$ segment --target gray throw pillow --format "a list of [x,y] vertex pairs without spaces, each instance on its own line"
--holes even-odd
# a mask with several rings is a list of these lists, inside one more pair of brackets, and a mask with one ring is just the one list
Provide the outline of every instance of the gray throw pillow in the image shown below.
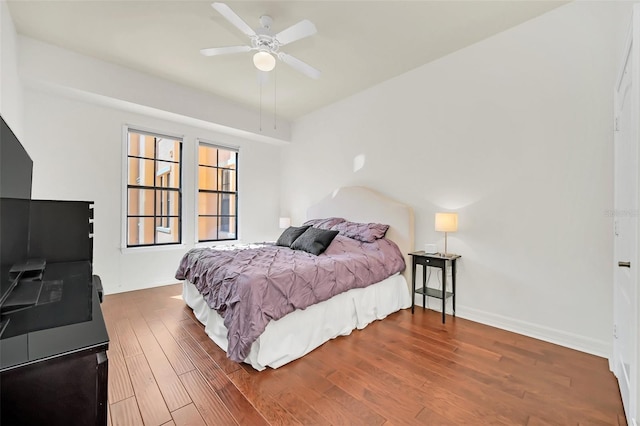
[[290,247],[292,243],[311,226],[302,226],[300,227],[288,227],[281,235],[277,240],[276,245],[281,246]]
[[315,255],[318,255],[324,252],[329,246],[339,231],[331,231],[319,229],[314,227],[310,227],[291,244],[291,248],[295,250],[302,250]]

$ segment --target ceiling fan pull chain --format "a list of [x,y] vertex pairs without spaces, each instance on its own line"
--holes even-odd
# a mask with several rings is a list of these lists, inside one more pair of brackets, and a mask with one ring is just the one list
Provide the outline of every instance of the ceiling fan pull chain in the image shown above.
[[274,68],[274,130],[278,129],[277,128],[277,116],[276,112],[277,104],[277,66],[275,70]]
[[261,78],[259,83],[260,87],[260,99],[259,118],[259,129],[261,133],[262,131],[262,91],[263,83]]

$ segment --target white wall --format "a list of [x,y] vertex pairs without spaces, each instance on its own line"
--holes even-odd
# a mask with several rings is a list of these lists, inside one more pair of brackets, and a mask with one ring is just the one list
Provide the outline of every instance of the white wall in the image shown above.
[[[106,294],[177,282],[173,277],[183,254],[194,245],[195,235],[195,138],[240,147],[239,162],[239,237],[246,241],[262,241],[276,238],[278,231],[280,147],[258,142],[249,142],[200,128],[76,100],[34,89],[25,89],[25,132],[24,145],[34,161],[33,198],[67,200],[71,199],[95,201],[94,271],[101,276]],[[183,156],[183,198],[184,246],[158,249],[139,249],[122,253],[121,247],[122,201],[123,186],[122,181],[123,127],[126,123],[161,132],[184,135]]]
[[160,112],[164,114],[205,125],[219,132],[266,142],[279,143],[290,140],[290,126],[287,120],[279,119],[277,128],[270,126],[260,127],[260,114],[257,110],[244,107],[222,98],[118,65],[86,56],[46,43],[23,36],[18,36],[20,75],[26,86],[41,88],[58,93],[112,106],[114,100],[118,102],[118,108],[156,113]]
[[[441,251],[444,241],[433,229],[434,212],[452,210],[459,211],[459,232],[449,236],[449,251],[461,254],[457,306],[458,315],[602,355],[610,355],[612,327],[612,218],[606,215],[613,202],[612,89],[623,38],[628,25],[629,4],[598,2],[575,2],[297,120],[292,126],[292,143],[283,149],[282,179],[283,211],[288,211],[296,222],[302,221],[306,207],[341,185],[367,185],[413,206],[416,214],[416,248],[437,240]],[[354,172],[354,157],[364,155],[364,167]]]
[[7,5],[4,0],[0,0],[0,113],[19,139],[22,135],[23,121],[23,114],[22,85],[18,73],[18,59],[17,34]]

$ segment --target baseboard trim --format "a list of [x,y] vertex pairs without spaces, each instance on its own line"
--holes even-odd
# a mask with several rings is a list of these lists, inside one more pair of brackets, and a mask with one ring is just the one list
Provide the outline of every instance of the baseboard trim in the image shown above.
[[130,284],[126,286],[121,287],[119,286],[114,289],[110,289],[107,293],[106,288],[104,294],[107,295],[116,294],[126,292],[141,290],[175,284],[182,282],[174,278],[169,280],[161,280],[151,283],[137,283],[132,285]]
[[472,308],[463,306],[457,306],[456,315],[469,320],[520,334],[591,354],[609,359],[611,355],[612,348],[610,343],[580,335],[559,330],[544,326]]

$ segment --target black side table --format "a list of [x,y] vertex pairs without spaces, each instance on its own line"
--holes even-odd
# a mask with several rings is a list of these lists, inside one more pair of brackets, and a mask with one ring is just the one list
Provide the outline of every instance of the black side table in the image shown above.
[[[442,300],[442,322],[445,323],[445,304],[447,298],[452,297],[453,305],[453,316],[455,316],[456,271],[456,261],[462,256],[451,254],[444,255],[440,253],[432,254],[428,254],[423,251],[419,251],[408,254],[412,257],[412,299],[415,293],[423,294],[423,309],[425,309],[427,295]],[[441,268],[442,272],[442,281],[443,291],[427,287],[426,283],[427,267]],[[446,291],[447,287],[446,282],[446,267],[448,262],[451,262],[452,272],[452,285],[451,292]],[[416,273],[417,265],[422,265],[423,269],[423,279],[422,288],[416,289]],[[414,312],[414,299],[412,302],[412,315]]]

